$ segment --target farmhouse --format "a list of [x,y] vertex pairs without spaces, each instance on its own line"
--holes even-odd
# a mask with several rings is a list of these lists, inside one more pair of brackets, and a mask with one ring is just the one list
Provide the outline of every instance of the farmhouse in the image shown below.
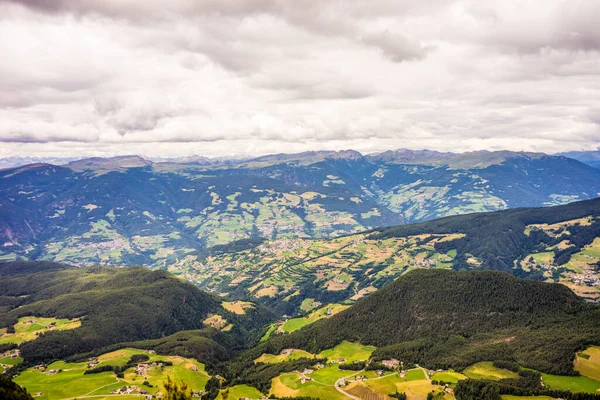
[[314,371],[315,370],[306,368],[302,373],[303,374],[308,375],[313,373]]
[[137,375],[147,375],[147,372],[149,368],[149,365],[147,364],[138,364],[135,371]]
[[307,382],[307,381],[311,381],[313,379],[310,377],[302,376],[300,380],[301,384],[303,384]]
[[194,365],[193,364],[190,368],[190,370],[195,371],[193,372],[197,372],[199,370],[198,366]]
[[293,349],[285,349],[283,350],[282,350],[280,354],[282,355],[289,356],[293,353]]

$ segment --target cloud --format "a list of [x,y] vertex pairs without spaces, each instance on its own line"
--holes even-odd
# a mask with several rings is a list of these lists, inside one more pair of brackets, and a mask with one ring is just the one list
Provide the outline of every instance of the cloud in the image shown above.
[[149,1],[117,0],[48,1],[0,0],[0,155],[62,154],[66,151],[90,155],[137,152],[152,155],[221,155],[353,148],[367,152],[401,147],[428,148],[449,151],[507,148],[513,150],[550,151],[589,149],[600,147],[599,112],[593,105],[600,104],[600,31],[595,27],[600,16],[600,3],[594,0],[520,0],[510,3],[492,0],[441,0],[429,1],[349,0],[344,2],[264,0]]
[[385,30],[387,31],[370,33],[362,37],[361,41],[367,45],[372,46],[381,50],[382,54],[393,62],[399,62],[411,60],[419,60],[424,58],[427,52],[427,48],[421,44],[410,40],[401,35],[390,33],[392,32]]

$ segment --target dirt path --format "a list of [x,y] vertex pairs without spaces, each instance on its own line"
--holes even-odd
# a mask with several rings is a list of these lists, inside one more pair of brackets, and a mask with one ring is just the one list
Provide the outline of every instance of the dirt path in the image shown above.
[[342,394],[347,397],[354,400],[361,400],[360,398],[350,394],[342,389],[339,385],[340,380],[345,380],[349,378],[357,375],[365,371],[364,369],[355,373],[341,378],[337,380],[336,381],[334,385],[335,389]]
[[428,370],[424,369],[426,368],[421,367],[417,364],[416,363],[416,367],[422,370],[423,371],[425,376],[427,380],[431,382],[431,378],[430,378]]

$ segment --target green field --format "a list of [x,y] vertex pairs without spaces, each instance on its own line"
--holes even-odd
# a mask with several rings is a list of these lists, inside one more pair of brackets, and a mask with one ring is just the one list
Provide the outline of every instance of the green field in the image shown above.
[[494,367],[491,362],[480,362],[470,366],[463,371],[463,374],[469,378],[474,379],[479,379],[498,380],[508,378],[517,378],[518,374],[514,372],[507,370]]
[[[133,349],[124,349],[102,355],[98,359],[101,363],[97,366],[108,365],[124,365],[133,354],[148,354],[151,358],[146,363],[163,360],[172,362],[174,366],[153,367],[149,369],[146,377],[138,376],[132,368],[125,371],[123,379],[117,378],[114,372],[110,371],[94,374],[83,375],[87,368],[88,362],[70,363],[58,361],[48,365],[46,371],[53,370],[63,370],[53,375],[30,368],[23,372],[15,378],[15,382],[23,386],[32,394],[42,393],[37,399],[63,399],[86,396],[96,396],[109,395],[112,388],[116,390],[125,385],[136,385],[151,393],[159,392],[168,376],[186,382],[189,388],[195,390],[202,390],[209,378],[204,369],[204,365],[194,360],[172,356],[159,356],[155,354],[149,354],[143,350]],[[151,387],[141,385],[146,380],[153,386]],[[193,371],[191,366],[196,366],[199,371]],[[110,395],[110,399],[116,398]]]
[[461,380],[468,379],[467,376],[463,375],[463,374],[451,371],[445,371],[441,372],[438,372],[434,373],[431,377],[432,380],[443,381],[447,383],[456,383]]
[[340,370],[336,364],[333,364],[324,368],[316,370],[311,376],[315,381],[319,383],[328,385],[332,385],[340,378],[341,378],[355,373],[359,371],[354,371]]
[[253,361],[256,363],[276,363],[303,358],[314,358],[314,355],[303,350],[294,349],[290,355],[284,354],[277,355],[267,354],[263,354]]
[[216,399],[219,400],[236,400],[242,398],[259,399],[264,395],[255,388],[247,385],[236,385],[228,388],[230,390],[223,390]]
[[261,342],[266,341],[277,328],[277,326],[276,324],[272,324],[268,329],[266,333],[262,336],[260,340]]
[[339,358],[344,358],[346,363],[355,361],[368,360],[373,352],[376,348],[373,346],[365,346],[358,343],[353,343],[346,341],[344,341],[333,348],[322,351],[318,356],[322,358],[327,358],[331,360],[335,360]]
[[323,399],[340,400],[347,400],[347,397],[338,392],[333,385],[333,383],[330,385],[321,384],[314,381],[309,381],[303,384],[300,381],[301,374],[295,372],[283,374],[273,379],[270,394],[282,397],[301,397],[299,396],[315,397]]
[[16,358],[8,357],[0,357],[0,374],[4,372],[4,370],[20,363],[23,361],[23,357],[14,357]]
[[[396,392],[405,392],[410,400],[425,400],[427,394],[433,390],[441,391],[441,386],[433,385],[426,378],[424,373],[420,368],[407,371],[406,375],[403,379],[396,373],[380,378],[376,378],[370,379],[362,383],[353,383],[346,388],[350,393],[356,395],[363,394],[355,390],[362,386],[366,386],[375,392],[384,395]],[[446,395],[442,399],[452,399],[451,395]]]
[[551,389],[562,390],[569,390],[574,393],[579,392],[596,393],[600,388],[600,381],[595,380],[585,376],[563,376],[551,375],[542,373],[542,378],[545,385]]
[[521,396],[507,395],[503,395],[501,396],[503,400],[553,400],[554,398],[547,396]]
[[0,344],[11,343],[19,344],[26,341],[35,340],[38,335],[52,330],[65,330],[74,329],[82,325],[79,319],[67,319],[45,318],[30,316],[20,317],[14,326],[15,330],[15,334],[7,333],[6,334],[7,328],[0,329]]
[[[336,314],[350,307],[349,305],[333,304],[329,304],[316,310],[304,317],[291,319],[283,323],[282,327],[282,331],[290,333],[302,328],[319,320]],[[330,314],[328,316],[327,311],[330,310]]]

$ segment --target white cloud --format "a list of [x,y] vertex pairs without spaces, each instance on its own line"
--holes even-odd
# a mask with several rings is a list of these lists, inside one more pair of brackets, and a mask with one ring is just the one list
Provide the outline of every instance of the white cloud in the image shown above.
[[445,150],[509,149],[547,152],[597,148],[600,143],[600,31],[595,27],[600,17],[600,3],[594,0],[480,1],[455,0],[419,1],[350,0],[345,2],[262,0],[146,1],[143,8],[134,0],[87,0],[77,1],[0,0],[0,156],[75,153],[89,155],[140,153],[157,156],[196,154],[214,156],[351,148],[366,152],[405,147]]

